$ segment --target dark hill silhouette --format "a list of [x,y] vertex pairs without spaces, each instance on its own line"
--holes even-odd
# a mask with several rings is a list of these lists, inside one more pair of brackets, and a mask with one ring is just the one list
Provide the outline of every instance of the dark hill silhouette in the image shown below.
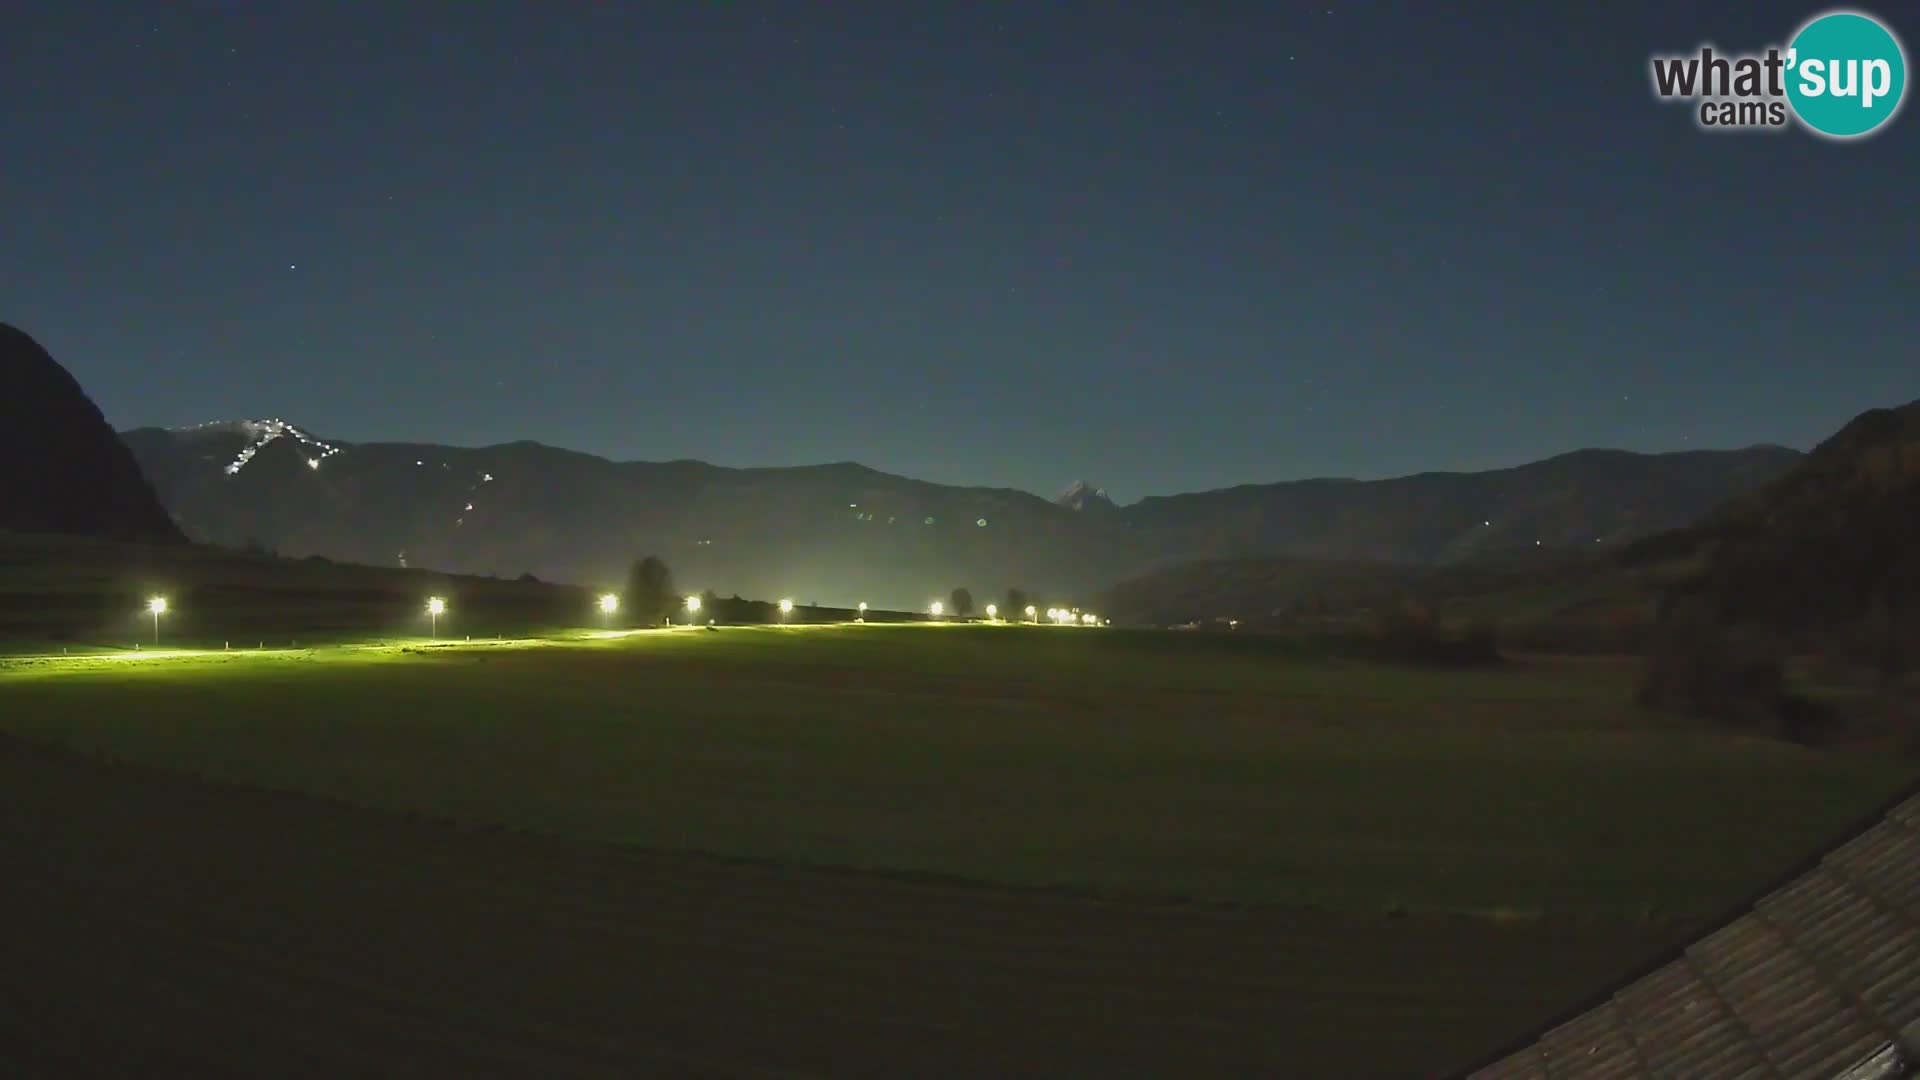
[[1616,543],[1685,524],[1721,501],[1778,475],[1800,455],[1782,448],[1656,455],[1590,451],[1496,472],[1428,475],[1381,481],[1303,481],[1152,499],[1127,507],[1075,510],[1024,491],[935,485],[847,463],[790,468],[725,468],[694,461],[621,463],[526,442],[474,449],[415,444],[337,444],[276,421],[175,430],[143,429],[125,435],[179,522],[195,538],[236,547],[252,539],[288,555],[416,566],[598,584],[616,583],[637,554],[659,553],[683,587],[754,596],[792,595],[915,609],[961,585],[984,597],[1017,585],[1048,601],[1084,599],[1115,580],[1183,560],[1277,557],[1429,564]]
[[[1755,493],[1731,501],[1695,526],[1637,543],[1623,554],[1629,565],[1650,568],[1669,579],[1659,622],[1650,638],[1640,696],[1641,702],[1808,743],[1862,736],[1920,750],[1920,695],[1903,679],[1920,661],[1920,402],[1864,413],[1814,450],[1801,464]],[[1789,656],[1810,653],[1823,657],[1822,670],[1868,667],[1878,671],[1878,692],[1873,699],[1805,696],[1790,677]]]
[[[1381,481],[1323,480],[1246,487],[1143,501],[1125,511],[1137,536],[1164,551],[1197,553],[1195,560],[1156,567],[1111,588],[1100,601],[1116,618],[1158,623],[1233,617],[1244,621],[1322,611],[1337,614],[1381,606],[1408,592],[1453,597],[1514,590],[1538,593],[1555,582],[1568,603],[1628,602],[1632,592],[1606,559],[1637,538],[1692,522],[1728,497],[1763,486],[1799,461],[1801,454],[1785,448],[1761,446],[1740,450],[1646,455],[1604,450],[1578,451],[1521,467],[1477,473],[1432,473]],[[1447,567],[1445,575],[1418,570]]]
[[26,332],[0,322],[0,420],[0,529],[26,533],[82,534],[109,538],[178,541],[183,537],[148,484],[136,460],[74,378]]
[[1725,623],[1754,623],[1784,631],[1817,633],[1870,618],[1909,626],[1920,625],[1920,400],[1900,407],[1872,410],[1857,417],[1782,476],[1746,496],[1731,500],[1694,526],[1641,540],[1623,553],[1629,563],[1687,563],[1675,595],[1697,597]]
[[1591,551],[1690,523],[1724,500],[1773,480],[1801,458],[1800,453],[1783,447],[1757,446],[1741,450],[1643,454],[1614,450],[1583,450],[1512,468],[1468,473],[1435,472],[1377,481],[1329,479],[1246,486],[1195,494],[1150,498],[1125,510],[1134,528],[1160,549],[1217,558],[1289,557],[1397,563],[1447,563],[1524,553],[1529,549]]

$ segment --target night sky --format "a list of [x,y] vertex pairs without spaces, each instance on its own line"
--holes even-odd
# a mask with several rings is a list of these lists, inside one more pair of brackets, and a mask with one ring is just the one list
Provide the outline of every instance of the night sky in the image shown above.
[[[1648,54],[1779,44],[1819,7],[1776,3],[1173,4],[801,3],[82,3],[9,3],[0,40],[0,314],[47,344],[121,428],[277,415],[332,438],[485,444],[526,438],[617,457],[780,465],[852,459],[913,477],[1052,492],[1083,475],[1121,499],[1246,482],[1505,466],[1588,445],[1647,450],[1813,443],[1862,409],[1920,397],[1920,116],[1909,106],[1876,138],[1837,145],[1800,132],[1710,136],[1649,91]],[[1881,4],[1909,51],[1920,38],[1911,6]]]

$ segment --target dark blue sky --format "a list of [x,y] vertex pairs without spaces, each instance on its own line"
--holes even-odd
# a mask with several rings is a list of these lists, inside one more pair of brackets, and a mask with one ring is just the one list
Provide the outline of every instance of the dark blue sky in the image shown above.
[[[1844,146],[1788,132],[1710,136],[1649,92],[1648,54],[1782,43],[1818,6],[1765,3],[1186,4],[100,3],[10,4],[0,45],[0,314],[46,343],[121,427],[278,415],[333,437],[483,443],[529,438],[616,457],[781,465],[847,459],[932,480],[1054,490],[1083,474],[1122,498],[1253,481],[1503,466],[1587,445],[1655,449],[1813,442],[1864,408],[1920,397],[1920,213],[1914,212],[1920,116],[1910,107],[1877,137]],[[1920,33],[1909,7],[1871,4],[1909,43]]]

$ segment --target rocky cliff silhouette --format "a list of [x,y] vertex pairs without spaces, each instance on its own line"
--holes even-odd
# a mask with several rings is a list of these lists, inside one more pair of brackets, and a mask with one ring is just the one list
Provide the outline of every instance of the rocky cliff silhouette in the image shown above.
[[136,460],[75,379],[32,337],[12,326],[0,322],[0,530],[181,542],[185,539],[153,491]]

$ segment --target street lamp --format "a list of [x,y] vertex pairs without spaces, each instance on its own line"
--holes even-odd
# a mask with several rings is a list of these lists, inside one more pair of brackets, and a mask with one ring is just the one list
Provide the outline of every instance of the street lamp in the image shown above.
[[691,595],[686,598],[685,607],[688,614],[688,626],[694,625],[694,616],[701,610],[701,600],[699,596],[695,595]]
[[154,638],[155,645],[159,644],[159,617],[168,611],[168,603],[165,597],[155,596],[148,600],[147,609],[153,618]]
[[858,604],[858,614],[856,622],[864,622],[864,616],[869,604],[863,601]]
[[998,610],[996,605],[992,604],[988,604],[985,609],[985,612],[990,621],[997,621],[997,614]]
[[930,612],[933,617],[938,618],[943,614],[944,606],[942,602],[938,601],[933,601],[930,606]]
[[784,598],[779,601],[778,606],[781,616],[782,622],[785,622],[788,616],[793,609],[793,601],[789,598]]
[[617,595],[612,593],[602,594],[597,604],[603,616],[603,625],[610,626],[611,617],[619,608],[619,599]]
[[1032,621],[1037,622],[1037,614],[1036,607],[1032,605],[1027,605],[1024,610],[1025,615]]
[[430,629],[432,637],[437,640],[437,618],[446,612],[446,601],[439,596],[429,597],[427,604],[427,610],[430,616]]

